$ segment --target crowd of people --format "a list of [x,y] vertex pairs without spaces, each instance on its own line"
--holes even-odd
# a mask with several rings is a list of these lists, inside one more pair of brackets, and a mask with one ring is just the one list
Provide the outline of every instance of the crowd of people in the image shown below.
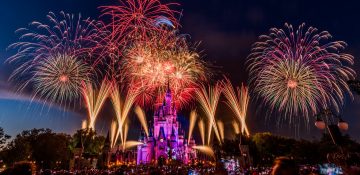
[[321,166],[309,165],[297,166],[290,161],[286,160],[277,160],[273,167],[258,167],[240,168],[233,171],[227,171],[221,167],[207,166],[164,166],[160,167],[152,166],[123,166],[108,170],[103,170],[93,169],[85,170],[67,171],[63,170],[57,171],[45,170],[37,173],[40,175],[168,175],[166,174],[176,175],[224,175],[228,174],[233,175],[318,175],[322,174],[329,175],[345,174],[341,169],[337,170],[334,168],[321,169]]
[[[215,165],[217,166],[209,165],[193,165],[189,166],[183,165],[179,166],[173,165],[169,165],[159,166],[153,165],[127,166],[125,165],[104,170],[94,169],[72,170],[40,170],[35,173],[37,175],[169,175],[167,174],[174,175],[224,175],[228,174],[233,175],[321,175],[319,174],[332,175],[343,174],[356,175],[360,175],[360,169],[355,167],[342,168],[332,164],[324,165],[305,165],[299,166],[293,160],[286,157],[280,157],[275,160],[272,167],[251,167],[245,168],[239,167],[232,171],[227,171],[221,162]],[[34,172],[28,171],[27,173],[23,168],[20,174],[15,170],[1,173],[7,175],[34,175]]]

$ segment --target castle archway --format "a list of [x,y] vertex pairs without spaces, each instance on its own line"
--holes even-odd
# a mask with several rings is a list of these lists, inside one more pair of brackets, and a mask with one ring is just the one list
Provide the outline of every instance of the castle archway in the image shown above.
[[166,162],[166,158],[163,156],[159,156],[157,162],[159,166],[163,166]]

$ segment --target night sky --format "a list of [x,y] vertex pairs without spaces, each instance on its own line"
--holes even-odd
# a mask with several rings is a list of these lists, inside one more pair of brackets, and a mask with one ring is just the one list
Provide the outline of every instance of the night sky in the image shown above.
[[[245,63],[246,57],[250,52],[251,46],[260,34],[267,34],[269,29],[273,27],[283,27],[285,22],[292,24],[296,27],[304,22],[309,26],[313,26],[321,30],[327,30],[333,35],[335,40],[342,40],[347,42],[349,46],[345,51],[355,56],[355,71],[360,72],[359,60],[360,54],[360,10],[359,12],[360,2],[356,1],[333,1],[295,0],[291,1],[287,0],[187,0],[183,1],[176,1],[182,5],[175,8],[183,12],[181,18],[181,33],[190,34],[192,42],[201,42],[199,48],[205,60],[210,62],[216,66],[215,70],[228,76],[234,84],[240,84],[247,81],[247,75]],[[14,67],[4,62],[9,55],[14,54],[13,50],[6,51],[8,45],[18,40],[14,32],[18,28],[25,27],[34,20],[45,22],[47,13],[51,11],[56,13],[62,11],[76,14],[80,13],[84,17],[98,18],[99,12],[98,6],[116,4],[117,0],[0,0],[0,7],[0,126],[4,128],[6,132],[13,136],[24,129],[47,127],[59,132],[72,133],[81,126],[81,120],[86,118],[85,110],[75,111],[65,111],[55,106],[38,101],[30,102],[30,95],[13,93],[14,88],[7,80],[10,73]],[[252,100],[248,117],[248,124],[251,132],[268,131],[283,135],[300,138],[319,138],[321,132],[314,127],[312,118],[307,127],[302,127],[298,130],[284,122],[276,125],[276,116],[265,117],[265,113],[260,108],[256,102]],[[354,101],[347,99],[341,113],[344,119],[349,122],[349,134],[360,141],[360,105],[360,96],[356,95]],[[99,116],[97,127],[99,132],[103,133],[107,132],[109,113],[104,112],[103,116]],[[222,103],[217,116],[230,120],[224,124],[230,124],[231,114]],[[189,115],[184,113],[185,118]],[[106,119],[100,121],[102,117]]]

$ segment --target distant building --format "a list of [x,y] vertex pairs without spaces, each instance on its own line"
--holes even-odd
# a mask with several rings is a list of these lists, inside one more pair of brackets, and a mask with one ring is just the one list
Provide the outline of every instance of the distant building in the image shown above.
[[192,160],[196,159],[196,150],[191,147],[196,146],[195,141],[193,137],[188,144],[184,136],[184,132],[181,130],[180,125],[177,119],[177,114],[175,106],[172,102],[172,96],[169,87],[165,96],[164,102],[154,113],[153,126],[150,126],[148,138],[142,131],[139,141],[145,144],[137,146],[137,164],[150,164],[148,163],[163,164],[167,159],[176,160],[180,161],[185,164],[189,164]]

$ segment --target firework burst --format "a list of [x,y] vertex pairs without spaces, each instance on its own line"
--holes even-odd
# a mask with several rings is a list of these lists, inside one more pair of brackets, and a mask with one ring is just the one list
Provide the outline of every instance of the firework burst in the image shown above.
[[240,87],[242,88],[236,87],[236,93],[229,79],[225,78],[225,81],[222,82],[223,88],[223,93],[227,99],[226,104],[229,106],[236,116],[238,120],[241,124],[241,133],[245,133],[248,137],[250,135],[246,122],[246,115],[249,101],[250,97],[248,93],[248,88],[243,85]]
[[316,28],[310,27],[306,30],[303,23],[295,32],[291,25],[285,24],[287,31],[275,28],[270,29],[270,34],[261,36],[260,41],[255,44],[249,57],[249,63],[248,68],[250,76],[250,86],[256,96],[262,99],[264,104],[270,107],[271,111],[276,110],[284,114],[291,119],[295,116],[304,116],[308,121],[308,116],[316,114],[322,108],[327,108],[332,107],[338,112],[343,103],[345,92],[351,93],[346,82],[350,79],[354,79],[356,73],[348,65],[353,65],[353,55],[342,53],[340,52],[346,47],[346,43],[342,41],[328,41],[332,36],[326,31],[319,32]]
[[123,59],[123,71],[129,82],[136,82],[135,85],[143,90],[145,96],[141,95],[142,102],[152,98],[150,94],[156,97],[158,97],[156,101],[161,103],[163,95],[164,96],[168,86],[171,88],[176,105],[180,108],[191,100],[196,88],[198,87],[198,83],[206,80],[205,74],[206,70],[206,66],[201,60],[196,52],[190,50],[186,45],[185,40],[182,36],[178,36],[171,32],[166,34],[154,35],[153,39],[147,41],[139,42],[128,48]]
[[90,67],[85,64],[79,60],[71,56],[63,55],[56,55],[56,56],[46,59],[40,61],[35,68],[35,72],[32,79],[28,80],[34,84],[35,94],[39,94],[40,96],[50,100],[58,102],[61,104],[64,102],[68,102],[75,99],[79,99],[81,96],[81,92],[82,82],[88,82]]
[[113,38],[121,43],[129,40],[146,38],[148,31],[157,30],[162,30],[163,25],[170,26],[170,28],[175,28],[179,25],[175,17],[178,12],[170,9],[170,6],[175,5],[175,3],[171,3],[163,4],[158,0],[119,0],[120,5],[116,6],[101,6],[102,12],[102,16],[108,16],[113,20],[107,27],[111,29],[113,33]]
[[99,37],[99,32],[98,28],[102,26],[101,22],[88,19],[83,20],[80,15],[76,16],[62,12],[57,17],[54,13],[50,12],[47,16],[49,22],[48,24],[35,21],[30,24],[29,28],[22,28],[15,31],[20,34],[19,42],[10,45],[8,49],[16,49],[17,53],[7,59],[8,62],[17,64],[18,68],[13,71],[10,79],[19,82],[19,91],[23,90],[34,85],[37,93],[53,100],[73,100],[72,97],[78,97],[79,91],[74,91],[79,89],[79,83],[78,79],[87,80],[85,71],[89,69],[83,61],[87,61],[85,58],[89,57],[91,48],[96,45]]

